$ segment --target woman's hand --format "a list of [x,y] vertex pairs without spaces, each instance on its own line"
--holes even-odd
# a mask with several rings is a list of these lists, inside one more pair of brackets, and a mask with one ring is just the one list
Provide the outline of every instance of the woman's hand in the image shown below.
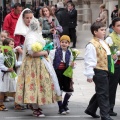
[[46,51],[42,51],[45,57],[48,57],[48,52]]
[[54,28],[52,28],[51,30],[50,28],[50,33],[53,33],[54,32]]
[[57,30],[53,28],[51,30],[50,28],[50,32],[53,34],[56,34]]
[[43,56],[48,57],[48,52],[46,51],[41,51],[39,52],[35,52],[30,56],[34,57],[38,57]]

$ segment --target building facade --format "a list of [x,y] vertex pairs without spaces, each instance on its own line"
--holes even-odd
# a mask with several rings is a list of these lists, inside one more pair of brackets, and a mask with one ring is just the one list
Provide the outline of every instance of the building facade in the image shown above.
[[[113,11],[114,7],[114,6],[118,4],[118,0],[71,0],[75,3],[77,11],[78,11],[78,28],[82,28],[81,24],[82,25],[86,23],[90,24],[94,22],[99,15],[99,8],[100,4],[105,3],[106,5],[106,9],[108,9],[108,17],[109,15],[108,24],[112,23],[111,22],[111,12]],[[61,1],[62,2],[66,1],[65,0],[0,0],[0,5],[2,6],[3,10],[3,14],[7,14],[4,12],[6,12],[8,7],[8,10],[10,5],[11,7],[14,3],[19,2],[24,6],[26,7],[30,7],[31,5],[35,7],[39,6],[40,3],[43,2],[49,3],[47,2],[49,1],[50,6],[52,4],[56,4]]]

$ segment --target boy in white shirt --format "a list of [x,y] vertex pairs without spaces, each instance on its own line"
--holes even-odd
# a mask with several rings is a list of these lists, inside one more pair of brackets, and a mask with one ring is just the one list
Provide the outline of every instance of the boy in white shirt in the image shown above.
[[117,18],[113,19],[112,23],[112,27],[114,31],[108,36],[110,37],[107,37],[105,41],[108,43],[106,44],[113,45],[113,44],[118,47],[117,51],[116,52],[113,56],[117,55],[118,58],[115,60],[115,70],[114,74],[110,74],[109,87],[109,94],[110,106],[110,110],[109,112],[110,116],[118,116],[116,115],[118,114],[113,111],[114,110],[115,102],[116,94],[118,83],[120,83],[120,18]]
[[[104,42],[105,32],[106,29],[104,24],[100,22],[96,22],[92,24],[91,29],[91,33],[92,33],[94,37],[93,38],[86,47],[85,58],[85,69],[84,73],[86,77],[87,75],[87,80],[89,83],[94,82],[95,84],[95,92],[96,92],[91,99],[87,108],[85,111],[86,114],[90,115],[94,118],[99,118],[101,115],[101,120],[113,120],[109,115],[109,90],[108,69],[109,69],[108,58],[111,57],[111,53],[109,48],[107,44]],[[96,115],[96,113],[98,106],[100,109],[100,116],[98,115]]]

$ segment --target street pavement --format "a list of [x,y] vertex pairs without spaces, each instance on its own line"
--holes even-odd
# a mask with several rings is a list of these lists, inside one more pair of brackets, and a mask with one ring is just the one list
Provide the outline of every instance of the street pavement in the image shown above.
[[[74,70],[74,74],[73,78],[74,84],[74,92],[72,96],[69,101],[70,114],[64,115],[62,115],[58,114],[58,108],[57,103],[49,105],[44,106],[40,107],[43,109],[43,113],[47,116],[45,118],[41,118],[33,117],[32,115],[32,111],[28,109],[27,109],[23,111],[16,111],[13,109],[14,103],[13,98],[9,98],[12,100],[9,102],[5,102],[6,107],[10,110],[5,112],[0,112],[0,120],[8,120],[6,119],[13,120],[25,120],[23,119],[30,120],[36,119],[47,120],[74,120],[92,120],[93,118],[85,114],[84,111],[86,108],[91,97],[95,92],[94,87],[94,83],[88,83],[86,80],[86,78],[83,73],[84,69],[84,58],[85,46],[92,37],[90,33],[91,32],[86,31],[86,33],[84,32],[80,32],[78,36],[79,36],[79,39],[77,41],[77,47],[80,51],[80,53],[81,53],[76,61],[76,64]],[[120,87],[118,86],[116,101],[115,112],[119,113],[118,114],[117,117],[111,117],[115,120],[120,120]],[[99,110],[98,108],[97,114],[99,114]],[[93,119],[96,120],[101,120],[99,119]]]

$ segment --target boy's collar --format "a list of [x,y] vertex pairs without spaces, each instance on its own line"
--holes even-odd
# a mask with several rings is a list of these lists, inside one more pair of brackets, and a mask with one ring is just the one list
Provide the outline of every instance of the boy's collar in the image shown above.
[[95,37],[93,38],[97,41],[104,40],[96,37]]

